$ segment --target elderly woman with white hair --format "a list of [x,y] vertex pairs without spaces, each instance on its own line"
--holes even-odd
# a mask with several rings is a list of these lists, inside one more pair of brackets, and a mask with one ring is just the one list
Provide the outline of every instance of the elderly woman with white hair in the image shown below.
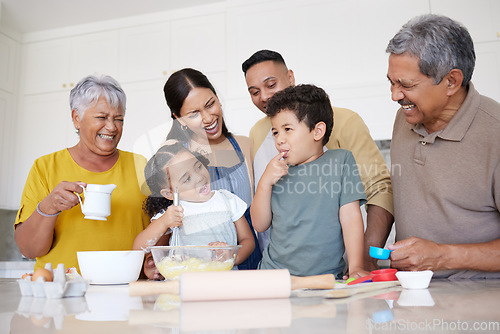
[[[78,267],[76,251],[97,250],[131,250],[137,234],[148,225],[149,219],[142,209],[142,204],[146,196],[141,192],[139,177],[142,173],[147,160],[143,156],[117,149],[122,133],[125,114],[126,96],[119,84],[109,76],[89,76],[82,79],[72,90],[70,94],[71,116],[80,140],[75,146],[40,157],[34,162],[26,182],[15,224],[15,240],[22,254],[28,258],[36,258],[35,269],[42,268],[47,262],[56,265],[63,262],[66,267]],[[84,219],[79,203],[78,195],[87,184],[113,184],[118,185],[111,197],[111,213],[106,222]]]

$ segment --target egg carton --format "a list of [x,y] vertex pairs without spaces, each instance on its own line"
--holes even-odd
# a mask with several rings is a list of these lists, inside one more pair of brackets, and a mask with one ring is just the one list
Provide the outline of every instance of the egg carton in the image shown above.
[[89,283],[78,274],[74,268],[67,274],[63,263],[59,264],[55,270],[52,270],[52,266],[51,263],[46,263],[45,268],[53,273],[53,281],[49,282],[40,277],[35,281],[31,281],[31,275],[17,281],[19,285],[22,296],[32,296],[36,298],[52,298],[75,297],[79,297],[83,296],[88,288]]

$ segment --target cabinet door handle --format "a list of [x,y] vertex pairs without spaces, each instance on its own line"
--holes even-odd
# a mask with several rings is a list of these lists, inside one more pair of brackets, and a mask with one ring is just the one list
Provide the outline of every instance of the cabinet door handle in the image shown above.
[[68,86],[64,83],[63,85],[62,83],[62,87],[65,88]]
[[70,87],[74,87],[74,83],[70,83]]

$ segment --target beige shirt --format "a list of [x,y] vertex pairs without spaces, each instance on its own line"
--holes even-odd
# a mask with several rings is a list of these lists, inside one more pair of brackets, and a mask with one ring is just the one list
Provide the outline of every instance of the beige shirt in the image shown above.
[[481,243],[499,239],[500,233],[500,104],[478,93],[470,83],[468,94],[464,102],[450,122],[443,130],[428,134],[421,124],[413,125],[407,123],[401,109],[398,113],[395,122],[391,147],[391,156],[392,166],[391,175],[394,192],[394,206],[396,229],[396,239],[401,240],[414,236],[440,243],[458,244],[463,243]]

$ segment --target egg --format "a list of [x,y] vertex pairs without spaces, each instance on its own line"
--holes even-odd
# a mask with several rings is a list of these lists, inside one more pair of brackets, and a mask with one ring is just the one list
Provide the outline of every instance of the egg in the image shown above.
[[25,280],[26,278],[27,280],[28,276],[30,281],[32,276],[33,274],[33,273],[26,273],[22,275],[21,279]]
[[30,318],[33,324],[39,327],[46,327],[46,326],[50,321],[53,318],[45,317],[44,317],[40,315],[30,315]]
[[44,268],[38,268],[33,274],[31,278],[32,281],[36,281],[39,277],[43,277],[45,281],[53,281],[53,276],[52,272]]

